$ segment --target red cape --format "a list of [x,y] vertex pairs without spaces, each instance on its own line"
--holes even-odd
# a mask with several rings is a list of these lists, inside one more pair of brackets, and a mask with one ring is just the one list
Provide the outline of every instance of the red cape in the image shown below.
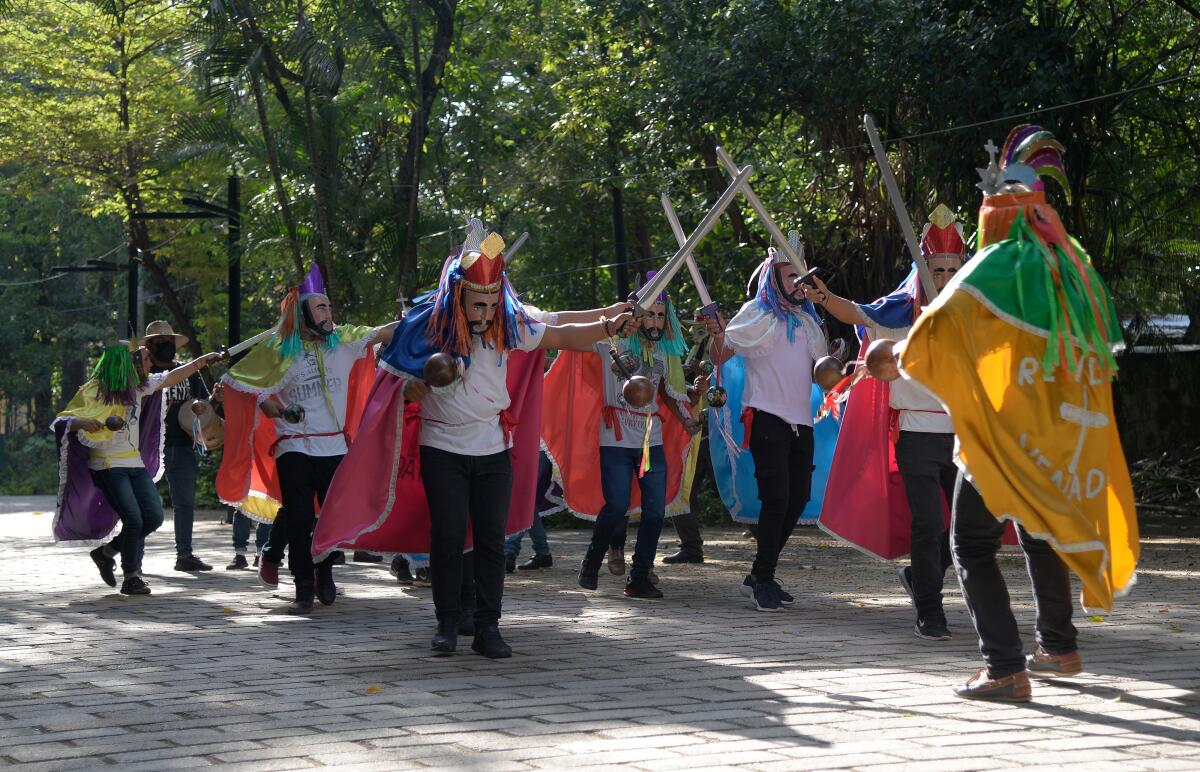
[[[333,478],[314,534],[312,552],[317,562],[336,549],[359,550],[380,553],[422,554],[430,552],[430,514],[420,474],[419,438],[421,422],[418,403],[405,405],[402,395],[407,376],[401,377],[379,367],[355,441]],[[509,412],[515,422],[511,449],[513,484],[506,534],[516,534],[531,527],[536,491],[544,355],[543,351],[525,352],[515,350],[507,352],[507,383],[511,401]]]
[[[237,509],[253,519],[269,523],[273,521],[282,500],[274,457],[271,452],[277,437],[274,421],[265,418],[257,407],[258,397],[271,390],[248,391],[227,377],[224,400],[225,438],[222,458],[216,480],[216,489],[219,500]],[[357,434],[370,391],[375,362],[374,354],[369,352],[356,361],[349,375],[345,426],[349,441],[353,441]]]
[[[594,352],[562,351],[545,378],[547,391],[555,397],[545,402],[542,412],[542,439],[555,467],[556,478],[560,480],[566,505],[574,514],[594,521],[604,504],[600,475],[599,446],[601,410],[604,405],[602,358]],[[661,420],[663,427],[663,445],[668,465],[666,508],[668,516],[688,512],[687,492],[690,487],[690,475],[684,475],[692,439],[676,419]],[[631,490],[630,513],[641,512],[640,489],[635,480]],[[660,415],[669,416],[668,409],[660,392],[658,398]]]

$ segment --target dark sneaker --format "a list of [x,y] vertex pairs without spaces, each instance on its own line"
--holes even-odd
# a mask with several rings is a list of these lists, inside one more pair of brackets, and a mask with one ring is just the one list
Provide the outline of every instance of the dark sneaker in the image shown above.
[[431,581],[428,567],[422,567],[417,569],[414,580],[416,586],[428,587],[431,586]]
[[124,579],[120,589],[120,593],[128,595],[147,595],[151,594],[151,589],[140,576],[134,575]]
[[588,590],[596,590],[598,586],[598,567],[590,567],[585,560],[581,562],[578,578],[578,585],[582,588]]
[[777,587],[777,592],[780,602],[787,607],[795,603],[795,598],[783,588],[778,579],[773,580]]
[[626,572],[626,564],[623,547],[612,547],[608,550],[607,557],[607,565],[610,572],[615,575],[624,575]]
[[311,597],[300,598],[298,597],[289,603],[284,612],[290,615],[307,615],[311,614],[314,608],[314,603]]
[[237,553],[231,563],[226,566],[226,570],[245,570],[249,568],[249,564],[244,554]]
[[175,564],[174,570],[182,572],[193,572],[208,571],[212,570],[212,566],[191,555],[177,557]]
[[765,581],[754,584],[752,600],[754,607],[757,611],[772,612],[782,612],[784,608],[779,596],[779,586],[773,581]]
[[260,562],[258,569],[258,574],[261,582],[269,588],[274,589],[278,587],[279,563],[274,562],[269,560],[264,557]]
[[754,588],[756,583],[754,580],[753,576],[748,574],[744,579],[740,587],[740,591],[743,596],[748,598],[752,598],[754,594]]
[[947,640],[951,640],[952,636],[944,619],[933,618],[928,620],[923,619],[919,619],[914,626],[914,631],[917,637],[922,639],[940,641]]
[[648,577],[631,577],[628,580],[624,589],[624,596],[637,599],[660,599],[664,597],[663,594]]
[[1029,675],[1042,678],[1075,676],[1083,672],[1082,659],[1080,653],[1076,651],[1063,654],[1051,654],[1039,645],[1034,653],[1026,656],[1026,664]]
[[471,647],[473,651],[491,659],[510,658],[513,651],[503,639],[496,624],[488,624],[480,627],[475,634]]
[[964,699],[1001,702],[1029,702],[1031,698],[1031,687],[1028,674],[1024,671],[997,678],[990,677],[985,668],[977,672],[966,684],[954,688],[955,695]]
[[506,573],[514,573],[516,569],[516,555],[506,553],[505,558],[505,567]]
[[337,592],[333,577],[332,566],[318,566],[315,572],[315,591],[317,599],[324,605],[328,606],[333,604],[336,600]]
[[389,571],[397,580],[400,585],[412,585],[414,580],[410,570],[409,562],[404,558],[400,556],[396,556],[392,560]]
[[115,587],[117,583],[115,576],[115,559],[105,555],[103,546],[90,550],[89,555],[98,568],[102,580],[110,587]]
[[665,557],[662,562],[665,564],[701,564],[705,562],[702,554],[695,554],[682,550],[672,555]]
[[518,569],[526,571],[531,570],[536,570],[546,568],[551,568],[553,565],[553,556],[548,554],[546,555],[535,555],[517,566]]
[[260,564],[260,555],[256,554],[253,561],[253,567],[258,568]]
[[382,562],[382,556],[373,553],[362,551],[354,551],[352,558],[353,562],[366,563],[378,563]]
[[431,641],[431,650],[438,654],[450,654],[456,652],[457,640],[457,622],[439,622],[434,636]]

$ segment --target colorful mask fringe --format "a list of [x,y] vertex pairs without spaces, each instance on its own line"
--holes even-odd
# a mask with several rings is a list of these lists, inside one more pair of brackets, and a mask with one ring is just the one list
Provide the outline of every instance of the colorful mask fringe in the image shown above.
[[90,377],[97,382],[98,394],[105,404],[111,405],[115,404],[134,405],[137,389],[146,383],[146,378],[135,365],[128,345],[122,343],[105,348]]
[[[307,293],[302,296],[298,285],[289,290],[280,304],[281,315],[276,333],[271,339],[271,344],[280,351],[280,355],[285,361],[301,355],[304,347],[301,331],[304,326],[302,304],[307,298],[322,293]],[[335,349],[340,343],[336,327],[334,332],[323,340],[320,345],[327,350]]]
[[787,336],[789,343],[795,343],[795,330],[801,326],[801,320],[792,310],[797,309],[809,314],[820,326],[822,322],[813,304],[806,300],[798,306],[793,305],[782,297],[775,279],[775,250],[769,250],[766,258],[756,271],[758,282],[756,298],[760,305],[778,320],[785,321],[787,325]]
[[[472,346],[471,335],[462,298],[463,269],[461,263],[461,250],[456,250],[444,268],[438,289],[433,298],[433,307],[427,330],[430,341],[441,350],[469,361]],[[491,324],[482,337],[483,345],[496,349],[502,362],[505,350],[515,348],[522,338],[522,324],[531,332],[535,323],[524,310],[505,274],[501,274],[501,300]]]
[[687,354],[688,348],[681,329],[673,302],[667,297],[666,302],[666,324],[662,338],[652,345],[647,346],[643,336],[639,333],[629,335],[625,340],[625,345],[630,354],[639,360],[650,361],[655,351],[661,352],[665,355],[682,357]]

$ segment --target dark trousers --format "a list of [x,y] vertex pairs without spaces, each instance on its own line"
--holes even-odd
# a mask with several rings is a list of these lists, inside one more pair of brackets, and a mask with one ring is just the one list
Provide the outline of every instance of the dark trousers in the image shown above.
[[751,572],[757,582],[773,580],[779,556],[809,500],[813,470],[814,440],[812,427],[801,425],[793,426],[773,414],[755,409],[749,446],[755,465],[755,473],[761,505],[757,536],[757,551]]
[[[420,446],[421,474],[431,516],[431,539],[430,570],[436,614],[439,622],[457,622],[464,607],[463,600],[473,594],[475,601],[474,619],[478,625],[495,624],[500,619],[505,569],[504,543],[512,488],[512,466],[508,451],[477,457],[453,453],[427,446]],[[474,546],[467,566],[463,554],[469,520]]]
[[[1024,671],[1025,664],[1021,638],[1011,606],[1006,584],[996,559],[1005,525],[989,512],[976,489],[960,473],[955,494],[951,538],[954,562],[966,604],[979,637],[979,645],[990,676],[997,678]],[[1021,527],[1018,532],[1035,598],[1037,642],[1051,654],[1064,654],[1077,650],[1076,630],[1071,621],[1073,607],[1069,569],[1046,541],[1033,538]]]
[[953,563],[949,545],[949,530],[945,527],[943,499],[948,503],[953,502],[955,483],[958,471],[953,462],[954,433],[934,433],[902,431],[895,445],[896,456],[912,517],[910,559],[914,603],[919,619],[930,621],[944,621],[942,594],[945,572]]
[[[288,513],[288,565],[294,579],[298,597],[311,594],[314,587],[314,565],[311,550],[312,536],[316,521],[314,498],[322,503],[334,474],[344,456],[312,456],[297,452],[289,452],[277,457],[276,462],[284,507]],[[327,558],[320,565],[322,571],[332,570],[331,561]]]
[[248,546],[252,522],[255,527],[255,550],[260,553],[264,551],[269,542],[272,528],[271,524],[261,523],[255,523],[247,516],[239,512],[235,512],[232,525],[232,539],[235,552],[240,554],[245,552]]
[[272,563],[278,564],[282,562],[288,542],[288,520],[286,508],[280,507],[273,522],[269,525],[268,537],[262,552],[262,559]]
[[162,501],[152,479],[144,467],[125,468],[115,467],[93,472],[93,478],[119,516],[122,524],[121,532],[107,545],[120,553],[122,571],[127,577],[141,572],[145,539],[163,523]]
[[690,513],[673,516],[672,523],[679,538],[680,551],[690,556],[703,557],[703,542],[698,515],[699,493],[703,486],[711,477],[711,466],[708,447],[708,439],[706,435],[701,440],[698,453],[698,459],[693,479],[689,504]]
[[199,472],[199,465],[196,453],[191,446],[166,446],[164,450],[165,473],[172,501],[176,556],[183,557],[192,556],[192,539],[194,524],[194,505],[196,484]]
[[[600,447],[601,484],[605,502],[597,518],[585,559],[590,567],[598,568],[606,551],[613,543],[614,530],[619,529],[623,532],[628,521],[628,510],[633,482],[642,458],[642,448]],[[641,494],[641,512],[630,577],[647,577],[651,571],[665,516],[667,468],[665,453],[661,444],[650,448],[650,469],[637,479]]]

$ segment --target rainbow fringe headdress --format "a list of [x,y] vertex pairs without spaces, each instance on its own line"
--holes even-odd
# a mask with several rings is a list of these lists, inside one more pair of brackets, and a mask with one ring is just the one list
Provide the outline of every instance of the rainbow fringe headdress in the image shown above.
[[[291,288],[280,303],[280,320],[275,334],[270,339],[271,345],[279,350],[281,357],[285,360],[291,360],[303,351],[303,341],[301,337],[301,331],[304,325],[303,312],[303,303],[313,296],[325,296],[325,284],[318,265],[314,261],[310,266],[310,270],[300,285]],[[335,327],[334,332],[325,338],[320,345],[327,350],[335,349],[339,344],[339,336]]]

